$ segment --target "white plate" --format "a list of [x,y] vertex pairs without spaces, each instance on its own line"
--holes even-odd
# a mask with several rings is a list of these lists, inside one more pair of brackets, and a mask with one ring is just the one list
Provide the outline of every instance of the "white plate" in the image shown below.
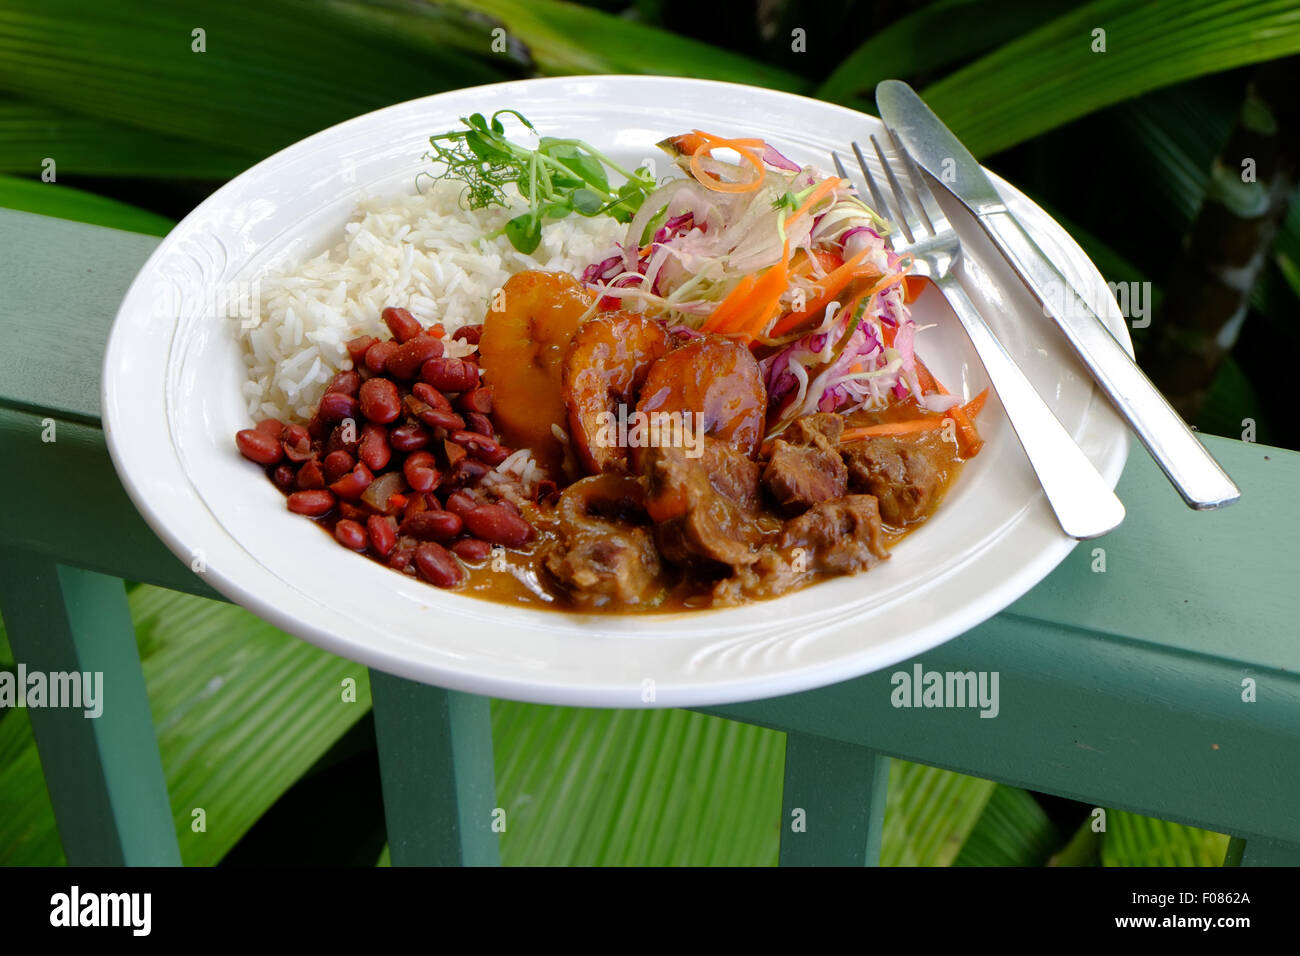
[[[895,547],[891,559],[864,575],[840,577],[771,601],[728,610],[636,616],[584,615],[508,606],[436,590],[331,544],[314,524],[286,511],[282,495],[234,449],[233,433],[249,425],[239,388],[244,374],[231,322],[218,316],[218,293],[335,243],[358,199],[411,191],[430,134],[457,127],[459,116],[509,107],[522,111],[543,134],[584,138],[631,167],[656,154],[655,141],[693,127],[766,138],[795,160],[829,168],[828,153],[879,130],[877,119],[814,100],[745,86],[670,78],[586,77],[530,80],[462,90],[393,106],[323,131],[261,162],[214,194],[174,229],[145,264],[120,306],[105,356],[102,397],[104,429],[113,461],[134,503],[164,542],[220,592],[286,631],[340,655],[407,678],[479,694],[557,704],[620,707],[700,706],[780,695],[845,680],[917,656],[995,614],[1041,580],[1075,544],[1060,531],[996,399],[979,418],[986,447],[965,469],[935,517]],[[1113,486],[1129,448],[1125,428],[995,251],[977,233],[969,237],[967,289],[1039,390]],[[945,303],[930,289],[914,306],[918,323],[938,323],[919,337],[918,350],[942,381],[970,396],[986,386],[984,370]],[[1078,285],[1105,290],[1095,268],[1064,231],[1015,189],[999,181],[999,189],[1032,234]],[[1126,344],[1128,331],[1113,299],[1099,294],[1091,304]],[[170,290],[180,290],[179,304],[168,306]]]

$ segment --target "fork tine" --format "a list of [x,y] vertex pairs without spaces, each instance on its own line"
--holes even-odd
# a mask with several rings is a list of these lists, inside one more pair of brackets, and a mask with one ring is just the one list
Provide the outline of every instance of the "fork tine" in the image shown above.
[[909,201],[893,169],[886,158],[878,141],[873,133],[870,139],[905,220],[904,228],[908,235],[909,241],[915,241],[912,234],[920,232],[920,219],[913,210]]
[[833,162],[838,176],[843,179],[852,181],[842,162],[838,152],[832,151]]
[[942,223],[946,226],[946,216],[937,201],[924,175],[891,128],[886,127],[895,151],[903,167],[905,178],[909,180],[920,204],[920,211],[932,234],[938,234],[941,227],[937,224]]
[[[904,232],[909,243],[914,241],[906,223],[901,215],[896,215],[872,175],[865,157],[858,143],[854,140],[852,147],[872,197],[877,213],[887,220],[898,223]],[[892,249],[895,245],[895,238],[892,232],[886,235],[886,239]]]

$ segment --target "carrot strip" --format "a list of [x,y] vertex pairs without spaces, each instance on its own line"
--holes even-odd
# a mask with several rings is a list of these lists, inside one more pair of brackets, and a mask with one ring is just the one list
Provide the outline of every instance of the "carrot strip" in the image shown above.
[[[703,148],[697,148],[691,153],[690,168],[696,179],[707,188],[717,192],[738,193],[752,192],[760,187],[766,175],[761,159],[752,152],[749,147],[765,146],[762,140],[750,139],[727,139],[693,129],[692,133],[703,141]],[[706,173],[700,160],[705,155],[716,149],[730,148],[739,154],[755,171],[755,178],[748,182],[738,183],[727,183],[712,175]]]
[[824,311],[829,302],[854,279],[866,273],[859,267],[871,250],[864,249],[813,285],[818,291],[816,299],[799,312],[793,312],[781,319],[774,327],[772,331],[773,336],[784,334],[796,328],[803,322]]
[[733,323],[734,329],[744,336],[746,344],[754,339],[773,317],[773,313],[779,311],[779,302],[789,283],[789,239],[784,242],[781,260],[762,274],[754,286],[750,305]]
[[743,277],[738,284],[713,311],[701,327],[701,331],[712,332],[729,324],[743,309],[745,304],[757,281],[757,275],[749,274]]
[[819,183],[800,205],[786,218],[785,223],[787,227],[806,213],[830,192],[845,182],[845,181],[837,177],[831,177]]
[[942,415],[847,429],[841,434],[840,443],[856,441],[866,438],[907,434],[916,434],[941,429],[947,420],[952,420],[956,426],[958,443],[963,458],[973,457],[980,449],[983,443],[971,420],[983,409],[988,393],[987,388],[964,406],[958,404]]

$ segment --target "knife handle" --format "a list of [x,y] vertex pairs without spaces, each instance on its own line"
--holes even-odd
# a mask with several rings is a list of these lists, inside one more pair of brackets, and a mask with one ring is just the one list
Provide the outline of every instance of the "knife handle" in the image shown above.
[[1198,510],[1215,509],[1239,499],[1240,490],[1091,308],[1009,212],[991,211],[979,216],[989,234],[1052,319],[1056,322],[1083,363],[1189,506]]

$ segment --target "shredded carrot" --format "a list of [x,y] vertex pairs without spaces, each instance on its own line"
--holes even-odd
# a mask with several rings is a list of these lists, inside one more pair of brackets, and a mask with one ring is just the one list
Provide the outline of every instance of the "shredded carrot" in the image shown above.
[[745,275],[741,280],[714,310],[702,325],[701,330],[705,332],[713,332],[730,323],[743,308],[757,280],[757,275],[753,274]]
[[909,276],[904,282],[904,303],[910,303],[916,300],[923,291],[928,280],[924,277],[920,276]]
[[799,206],[786,218],[785,223],[787,227],[808,212],[830,192],[846,181],[836,177],[831,177],[818,184]]
[[[750,192],[759,188],[765,178],[765,170],[761,159],[751,151],[751,147],[757,148],[766,146],[762,140],[752,139],[728,139],[712,135],[699,130],[692,130],[693,134],[702,140],[704,146],[696,148],[691,154],[690,167],[696,179],[707,188],[717,192],[740,193]],[[714,149],[732,148],[741,158],[755,169],[755,177],[748,182],[728,183],[706,172],[700,159]]]
[[784,242],[781,260],[775,265],[769,268],[754,285],[752,303],[746,311],[736,319],[734,327],[744,337],[746,345],[757,336],[780,309],[779,302],[789,283],[789,239]]
[[772,330],[773,335],[782,335],[796,328],[806,320],[823,312],[832,299],[840,292],[855,278],[865,273],[860,267],[871,249],[864,249],[813,285],[817,292],[816,298],[801,311],[791,313],[780,320]]
[[847,429],[841,434],[840,443],[849,442],[874,437],[915,434],[941,429],[949,419],[955,423],[958,445],[963,458],[969,458],[978,453],[983,443],[972,422],[984,406],[988,393],[987,388],[964,406],[958,404],[942,415]]

